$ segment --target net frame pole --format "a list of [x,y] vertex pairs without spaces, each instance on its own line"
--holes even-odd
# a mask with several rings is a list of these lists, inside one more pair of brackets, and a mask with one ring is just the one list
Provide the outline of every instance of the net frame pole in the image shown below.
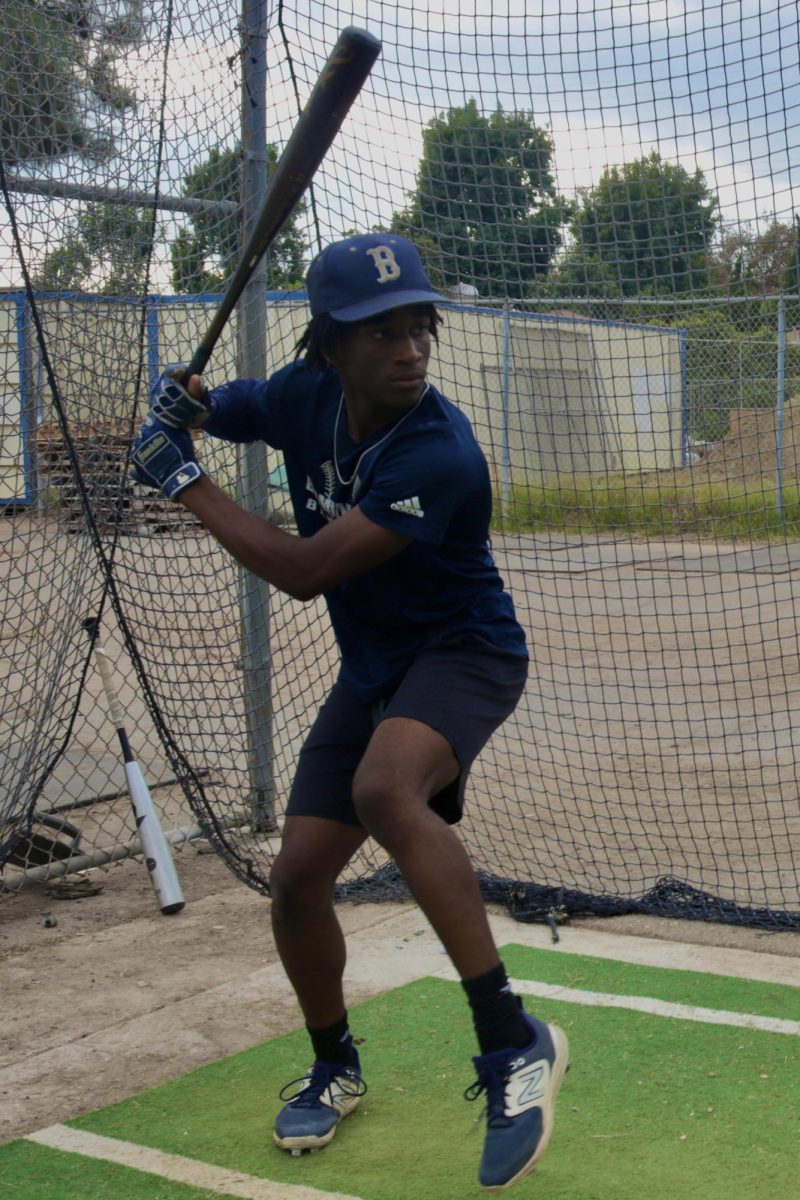
[[504,517],[508,516],[511,494],[511,463],[509,426],[510,422],[510,384],[511,362],[511,320],[509,302],[503,305],[503,340],[501,384],[503,427],[501,456],[502,470],[502,489],[501,512]]
[[38,465],[35,453],[35,436],[38,420],[38,414],[31,387],[31,364],[28,301],[23,292],[14,296],[16,350],[18,357],[20,432],[23,470],[24,474],[22,503],[31,506],[38,497],[41,505],[40,490],[38,483]]
[[[270,601],[268,584],[244,569],[239,573],[243,692],[247,732],[249,792],[247,802],[253,829],[266,832],[276,828],[270,638]],[[267,175],[266,87],[267,83],[266,41],[268,0],[242,0],[242,82],[241,105],[242,178],[242,213],[241,236],[244,245],[266,189]],[[267,328],[265,303],[268,255],[264,257],[245,288],[239,310],[237,355],[240,378],[264,378],[267,373],[266,337]],[[265,515],[269,505],[267,450],[262,442],[244,445],[240,467],[241,502],[249,511]]]
[[785,392],[786,332],[784,298],[779,296],[777,308],[777,356],[776,369],[777,385],[776,408],[776,504],[778,515],[782,521],[784,514],[783,473]]

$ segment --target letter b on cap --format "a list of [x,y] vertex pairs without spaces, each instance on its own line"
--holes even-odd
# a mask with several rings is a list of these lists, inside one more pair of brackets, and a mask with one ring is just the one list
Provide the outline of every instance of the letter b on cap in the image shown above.
[[400,267],[391,248],[385,245],[381,245],[369,249],[365,252],[372,258],[378,273],[377,283],[381,284],[393,281],[399,278],[401,274]]

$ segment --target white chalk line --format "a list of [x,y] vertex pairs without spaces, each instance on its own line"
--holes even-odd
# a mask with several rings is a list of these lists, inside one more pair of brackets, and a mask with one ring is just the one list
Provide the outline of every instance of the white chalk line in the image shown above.
[[318,1190],[312,1187],[275,1182],[140,1145],[57,1124],[27,1135],[27,1140],[55,1149],[132,1168],[159,1177],[243,1200],[360,1200],[354,1196]]
[[648,997],[619,995],[575,989],[563,986],[527,980],[513,979],[511,983],[514,991],[521,994],[595,1007],[620,1008],[649,1013],[658,1016],[711,1024],[724,1025],[795,1036],[800,1036],[800,1021],[789,1020],[754,1014],[713,1009],[664,1001]]

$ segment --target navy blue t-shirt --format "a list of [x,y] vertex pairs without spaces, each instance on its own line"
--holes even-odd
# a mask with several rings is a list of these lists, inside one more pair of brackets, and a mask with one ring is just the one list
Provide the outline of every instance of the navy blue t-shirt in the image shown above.
[[524,635],[488,547],[492,492],[486,461],[466,417],[430,384],[416,407],[357,446],[350,440],[339,380],[334,371],[314,371],[300,361],[283,368],[266,381],[236,380],[212,391],[216,411],[203,428],[208,434],[236,442],[263,441],[282,452],[299,534],[308,537],[356,505],[374,523],[414,539],[392,559],[332,588],[325,596],[341,656],[341,675],[367,703],[392,693],[420,649],[445,642],[480,639],[518,656],[527,656]]

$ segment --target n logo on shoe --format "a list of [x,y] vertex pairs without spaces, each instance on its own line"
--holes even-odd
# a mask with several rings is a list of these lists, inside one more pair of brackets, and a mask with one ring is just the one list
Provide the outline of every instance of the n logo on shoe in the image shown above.
[[517,1116],[538,1104],[545,1096],[550,1077],[550,1064],[545,1058],[527,1065],[517,1072],[512,1071],[506,1084],[505,1111],[508,1117]]

